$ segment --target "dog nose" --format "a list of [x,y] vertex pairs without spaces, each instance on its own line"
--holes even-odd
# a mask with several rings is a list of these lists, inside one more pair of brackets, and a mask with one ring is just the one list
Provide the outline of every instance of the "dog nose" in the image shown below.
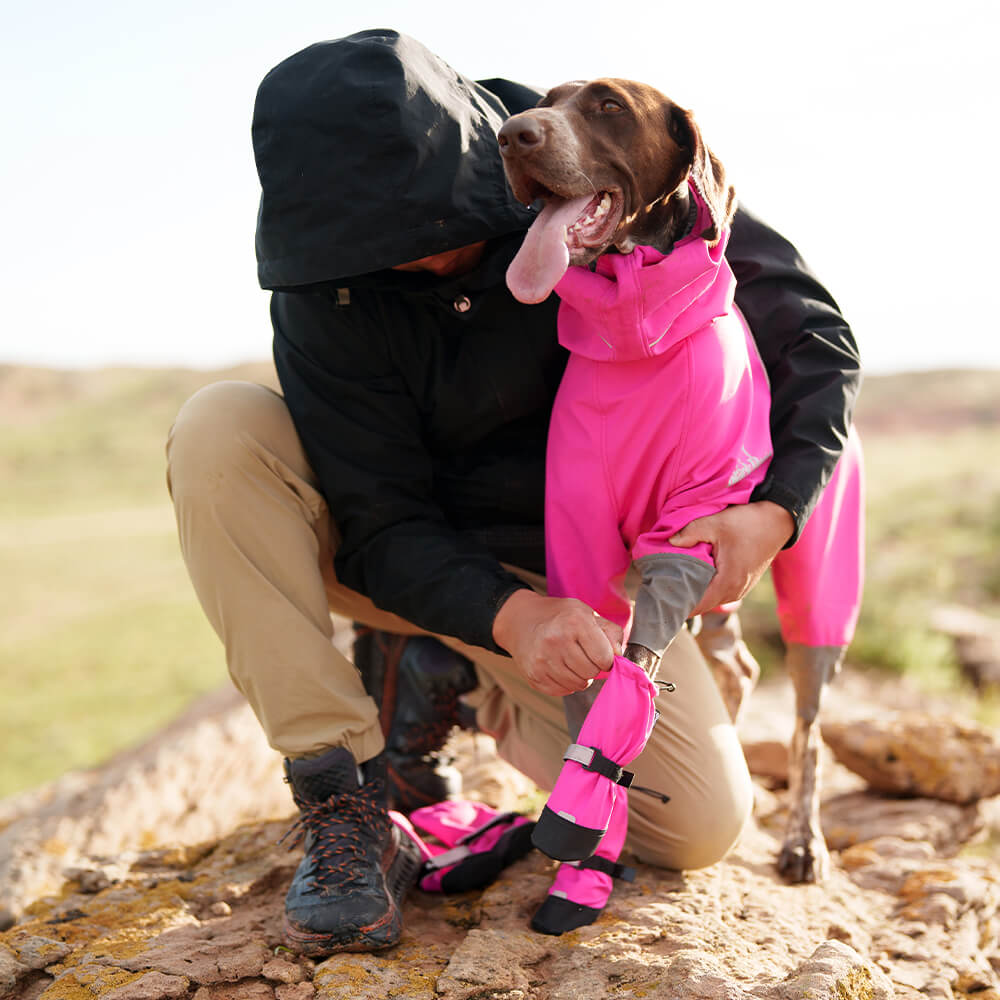
[[534,150],[542,144],[545,136],[541,123],[529,113],[525,112],[510,118],[501,128],[498,134],[498,142],[502,155],[516,155]]

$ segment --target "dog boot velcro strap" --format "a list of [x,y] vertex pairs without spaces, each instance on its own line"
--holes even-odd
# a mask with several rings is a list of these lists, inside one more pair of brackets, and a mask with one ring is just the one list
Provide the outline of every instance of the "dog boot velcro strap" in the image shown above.
[[608,859],[595,854],[594,856],[574,864],[578,868],[599,871],[613,878],[628,882],[634,882],[636,875],[636,869],[632,867],[613,862]]
[[563,756],[563,760],[571,760],[581,765],[584,769],[598,774],[625,788],[629,788],[634,778],[634,773],[627,770],[603,754],[596,748],[573,743],[567,749]]

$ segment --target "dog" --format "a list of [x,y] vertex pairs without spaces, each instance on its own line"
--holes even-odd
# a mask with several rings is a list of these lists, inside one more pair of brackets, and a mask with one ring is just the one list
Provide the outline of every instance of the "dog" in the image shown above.
[[[508,286],[519,301],[540,302],[554,290],[560,295],[559,332],[571,355],[552,415],[546,507],[547,556],[550,593],[579,598],[609,619],[631,628],[625,656],[654,676],[659,657],[698,603],[715,571],[710,548],[672,548],[669,537],[694,519],[749,500],[770,458],[768,383],[749,331],[731,300],[735,281],[722,255],[737,201],[722,164],[705,144],[693,116],[650,85],[610,78],[556,86],[534,108],[509,118],[497,136],[507,178],[515,197],[524,204],[545,203],[508,272]],[[830,865],[819,817],[818,713],[824,686],[839,669],[856,623],[861,588],[860,445],[853,431],[832,480],[796,545],[776,556],[772,570],[796,703],[796,723],[789,754],[790,811],[776,866],[791,883],[821,881]],[[721,644],[702,646],[715,672],[746,672],[737,631]],[[620,584],[630,564],[640,569],[642,581],[633,610]],[[591,418],[599,393],[604,422],[600,433],[580,429]],[[631,411],[630,425],[620,433],[609,433],[610,419]],[[683,417],[696,432],[679,444],[675,431]],[[723,609],[714,618],[725,622],[733,609]],[[688,409],[678,416],[677,397]],[[591,463],[593,450],[606,450]]]

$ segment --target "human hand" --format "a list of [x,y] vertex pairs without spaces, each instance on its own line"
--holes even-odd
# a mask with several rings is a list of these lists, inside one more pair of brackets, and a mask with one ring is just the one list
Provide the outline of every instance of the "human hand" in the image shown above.
[[794,531],[794,522],[791,514],[784,508],[770,501],[760,501],[731,506],[716,514],[695,520],[669,539],[672,545],[691,547],[701,542],[711,544],[717,572],[691,615],[703,614],[723,604],[743,598],[757,582]]
[[516,590],[504,603],[494,620],[493,637],[497,644],[509,653],[525,674],[531,686],[542,693],[563,696],[587,688],[596,674],[611,669],[615,654],[620,655],[623,631],[620,627],[600,617],[586,604],[576,599],[547,597],[528,589]]

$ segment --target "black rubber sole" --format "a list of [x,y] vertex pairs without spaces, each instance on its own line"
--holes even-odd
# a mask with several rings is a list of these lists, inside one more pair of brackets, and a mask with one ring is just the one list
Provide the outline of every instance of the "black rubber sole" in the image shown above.
[[606,831],[589,828],[569,821],[545,805],[532,833],[532,844],[549,857],[561,861],[581,861],[589,858],[595,853]]
[[593,923],[603,910],[586,906],[557,896],[549,895],[532,918],[530,925],[533,930],[547,935],[556,936]]

